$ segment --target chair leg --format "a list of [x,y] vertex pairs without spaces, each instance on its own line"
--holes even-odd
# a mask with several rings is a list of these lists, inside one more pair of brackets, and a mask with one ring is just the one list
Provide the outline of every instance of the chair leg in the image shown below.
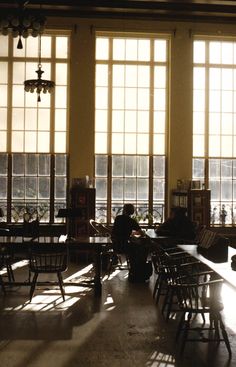
[[8,277],[9,281],[10,281],[14,282],[15,280],[13,271],[12,266],[11,264],[8,264],[6,265]]
[[118,258],[118,264],[120,264],[121,268],[123,264],[121,255],[118,254],[117,256]]
[[60,288],[63,300],[64,302],[65,300],[65,294],[62,275],[59,271],[57,274]]
[[182,355],[184,351],[185,345],[188,338],[188,332],[190,328],[190,324],[192,316],[192,315],[189,311],[187,319],[184,324],[183,337],[180,353]]
[[174,291],[172,288],[171,289],[167,289],[167,291],[164,304],[163,305],[163,313],[164,315],[164,311],[167,305],[166,317],[166,321],[168,321],[170,317],[172,305],[173,305]]
[[6,291],[4,283],[1,274],[0,276],[0,284],[2,288],[2,290],[4,294],[5,295],[6,295]]
[[33,277],[33,278],[30,290],[30,303],[31,301],[32,300],[35,289],[38,276],[38,273],[35,273]]
[[176,334],[175,340],[177,341],[183,328],[183,325],[185,321],[185,312],[183,312],[180,319]]
[[156,304],[158,304],[159,300],[161,295],[165,295],[167,290],[166,288],[167,286],[165,283],[165,281],[162,275],[160,275],[160,279],[158,289],[157,287],[157,291],[156,294],[157,292],[156,299]]
[[222,318],[220,314],[220,313],[218,314],[220,326],[223,338],[225,343],[230,357],[232,356],[232,353],[228,337],[227,333],[225,329],[225,326],[222,320]]
[[157,273],[157,277],[155,283],[153,291],[153,298],[155,298],[159,285],[160,279],[160,273]]

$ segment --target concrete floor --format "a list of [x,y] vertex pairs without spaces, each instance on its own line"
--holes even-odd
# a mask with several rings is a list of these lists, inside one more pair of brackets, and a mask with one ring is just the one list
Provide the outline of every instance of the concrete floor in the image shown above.
[[[101,299],[95,298],[91,289],[78,286],[66,285],[66,301],[62,302],[59,289],[42,286],[36,290],[33,300],[29,303],[29,290],[28,286],[20,287],[7,287],[7,296],[0,295],[0,366],[5,367],[109,367],[191,367],[203,367],[208,366],[221,367],[236,366],[236,318],[235,314],[236,294],[224,285],[222,292],[225,305],[224,317],[233,352],[232,359],[228,361],[228,353],[223,342],[216,350],[212,345],[201,343],[188,343],[184,355],[180,357],[178,351],[178,346],[175,342],[175,334],[177,322],[174,316],[168,323],[163,320],[160,310],[152,299],[154,275],[147,284],[131,284],[127,278],[127,270],[113,272],[109,279],[104,279],[102,295]],[[68,272],[63,275],[65,279],[77,280],[84,276],[83,269],[78,273],[78,265],[70,264]],[[27,279],[27,264],[21,263],[15,271],[17,280]],[[85,273],[90,269],[86,268]]]

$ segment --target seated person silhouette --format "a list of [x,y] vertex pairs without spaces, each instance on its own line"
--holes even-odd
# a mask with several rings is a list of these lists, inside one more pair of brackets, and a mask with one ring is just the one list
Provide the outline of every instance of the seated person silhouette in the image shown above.
[[180,239],[193,240],[196,236],[194,223],[187,217],[186,212],[186,208],[182,207],[173,207],[172,209],[171,207],[170,217],[155,230],[158,235],[164,236],[168,236]]
[[132,204],[124,204],[122,214],[117,216],[115,219],[112,231],[112,233],[111,237],[113,242],[113,246],[117,253],[127,253],[128,247],[129,242],[131,234],[133,233],[142,235],[143,233],[139,225],[135,219],[131,218],[135,211],[134,205]]
[[135,209],[132,204],[125,204],[123,208],[123,214],[116,216],[112,232],[113,249],[118,253],[122,253],[126,254],[127,259],[129,267],[129,280],[132,282],[143,282],[147,280],[151,275],[152,271],[151,263],[147,262],[148,249],[145,245],[145,238],[142,238],[144,234],[139,225],[132,217],[130,216],[134,214]]

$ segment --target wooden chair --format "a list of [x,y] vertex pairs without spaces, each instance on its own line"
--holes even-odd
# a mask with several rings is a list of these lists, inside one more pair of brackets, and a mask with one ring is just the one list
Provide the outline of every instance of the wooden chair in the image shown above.
[[[6,244],[6,246],[1,246],[0,251],[0,259],[2,268],[6,268],[8,280],[11,282],[14,282],[15,280],[12,265],[14,262],[14,255],[9,244]],[[10,234],[10,233],[9,229],[5,228],[0,228],[0,236],[3,236],[7,238]]]
[[57,276],[63,300],[65,302],[65,295],[63,283],[62,272],[65,272],[67,270],[68,262],[68,249],[66,244],[53,243],[49,244],[39,243],[32,243],[30,254],[29,268],[30,272],[34,273],[30,291],[30,300],[31,302],[34,293],[39,273],[40,274],[56,274]]
[[94,220],[95,219],[90,219],[90,221],[89,222],[94,231],[94,233],[96,236],[100,236],[107,237],[111,235],[111,230],[103,224]]
[[158,303],[160,299],[160,296],[164,296],[162,307],[162,313],[166,321],[168,321],[171,314],[181,311],[179,307],[178,303],[176,299],[176,278],[182,277],[186,277],[195,281],[197,276],[207,277],[207,275],[214,273],[199,261],[192,257],[187,253],[176,248],[166,250],[159,248],[152,255],[152,259],[154,266],[155,272],[157,276],[153,292],[153,297],[156,298],[156,303]]
[[[112,246],[111,248],[107,249],[102,256],[103,262],[104,265],[106,262],[106,269],[108,277],[108,279],[110,275],[114,269],[118,267],[120,270],[122,266],[122,259],[121,254],[118,254]],[[95,236],[110,237],[111,237],[111,229],[106,226],[102,223],[98,222],[93,219],[90,219],[90,224],[94,231],[95,235]]]
[[[201,341],[205,343],[208,342],[213,342],[218,346],[219,342],[224,341],[230,357],[232,353],[227,333],[222,319],[221,312],[223,309],[223,305],[221,301],[219,301],[219,296],[217,288],[224,281],[221,279],[216,279],[212,280],[212,274],[210,274],[210,278],[206,279],[205,274],[204,277],[200,275],[195,276],[195,281],[192,276],[190,277],[180,277],[175,279],[176,284],[174,286],[176,291],[179,307],[182,313],[176,335],[176,340],[179,341],[181,335],[182,337],[180,349],[182,355],[187,342],[194,342]],[[202,324],[197,322],[196,315],[201,315],[203,320]],[[209,319],[209,323],[206,323],[205,317],[208,313]],[[196,336],[193,336],[193,331]]]

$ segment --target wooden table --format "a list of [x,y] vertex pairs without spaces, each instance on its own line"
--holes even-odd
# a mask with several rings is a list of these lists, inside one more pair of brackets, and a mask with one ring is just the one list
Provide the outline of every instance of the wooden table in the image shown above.
[[229,246],[228,249],[228,258],[226,262],[218,263],[211,261],[202,255],[198,252],[198,246],[196,245],[189,245],[185,244],[187,245],[177,245],[177,247],[183,250],[198,260],[205,264],[216,273],[230,285],[235,289],[236,289],[236,271],[232,270],[231,265],[231,257],[236,254],[236,249],[233,248]]
[[[86,251],[90,252],[93,256],[94,260],[94,277],[93,281],[94,287],[94,291],[96,296],[101,296],[102,291],[101,272],[101,259],[102,253],[106,251],[111,245],[111,239],[108,237],[100,237],[80,236],[76,238],[72,239],[66,239],[66,236],[54,237],[47,236],[35,238],[35,241],[40,244],[51,243],[65,242],[68,247],[70,251],[76,250],[77,251]],[[4,248],[13,254],[22,254],[29,258],[30,248],[32,244],[31,238],[28,238],[16,236],[0,236],[0,247]],[[15,282],[14,284],[21,285],[30,285],[30,282],[18,283]]]

